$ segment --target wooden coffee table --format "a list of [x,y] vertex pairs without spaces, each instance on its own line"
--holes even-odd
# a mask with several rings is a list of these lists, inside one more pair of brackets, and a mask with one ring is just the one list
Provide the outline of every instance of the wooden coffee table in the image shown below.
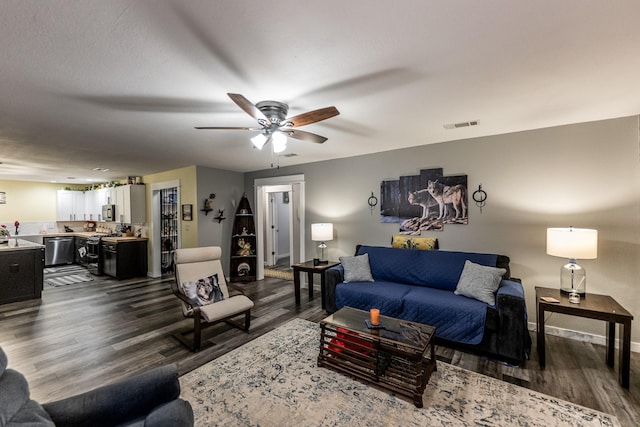
[[369,329],[364,321],[370,317],[368,312],[348,307],[345,307],[320,322],[321,332],[320,352],[318,358],[318,365],[364,380],[412,399],[416,407],[421,408],[423,404],[422,395],[432,372],[436,370],[436,364],[434,344],[435,328],[427,325],[381,316],[382,329]]

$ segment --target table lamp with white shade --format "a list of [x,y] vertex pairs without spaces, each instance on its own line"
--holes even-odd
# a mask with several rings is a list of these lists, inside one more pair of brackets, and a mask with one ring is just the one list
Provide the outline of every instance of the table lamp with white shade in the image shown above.
[[333,223],[316,223],[311,225],[311,239],[314,241],[319,241],[320,243],[318,247],[321,248],[321,256],[319,262],[321,264],[328,264],[328,260],[324,260],[324,250],[327,246],[325,242],[333,239]]
[[568,228],[547,228],[547,254],[559,257],[567,258],[569,262],[561,268],[561,285],[560,290],[562,294],[568,295],[572,293],[577,293],[583,297],[586,293],[586,274],[585,269],[577,264],[577,259],[593,259],[597,258],[598,231],[594,229],[583,229],[570,227]]

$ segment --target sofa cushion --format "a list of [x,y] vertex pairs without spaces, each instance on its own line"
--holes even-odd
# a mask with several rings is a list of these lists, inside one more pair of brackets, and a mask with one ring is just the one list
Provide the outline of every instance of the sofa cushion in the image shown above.
[[477,300],[458,296],[451,291],[424,287],[413,287],[404,297],[404,308],[400,318],[407,320],[430,325],[436,327],[436,336],[455,342],[467,344],[478,344],[483,340],[486,317],[487,305]]
[[391,244],[392,248],[395,248],[425,250],[433,250],[438,249],[438,239],[433,237],[420,237],[404,235],[393,235]]
[[375,280],[438,288],[453,291],[455,290],[466,259],[481,265],[495,267],[499,255],[448,251],[417,251],[385,247],[369,246],[358,246],[357,255],[368,254],[372,275]]
[[495,293],[499,286],[503,276],[506,272],[506,269],[483,266],[467,260],[454,293],[458,295],[476,299],[492,306],[495,306]]
[[379,308],[382,315],[394,317],[399,317],[403,310],[403,297],[411,290],[412,286],[382,281],[376,281],[374,282],[359,282],[341,283],[336,286],[336,305],[337,309],[347,306],[368,311],[371,308]]
[[372,282],[373,278],[371,274],[369,258],[368,254],[362,254],[364,255],[345,257],[339,257],[339,262],[343,265],[344,271],[344,283],[353,282],[361,282],[365,281]]

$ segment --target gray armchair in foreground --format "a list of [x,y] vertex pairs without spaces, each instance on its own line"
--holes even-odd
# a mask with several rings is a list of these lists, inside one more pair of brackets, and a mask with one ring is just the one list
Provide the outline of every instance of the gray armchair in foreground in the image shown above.
[[176,366],[168,365],[156,368],[131,378],[95,389],[85,393],[42,405],[30,399],[28,385],[23,375],[12,369],[7,369],[7,356],[0,347],[0,421],[0,425],[63,426],[193,426],[194,422],[193,412],[190,404],[179,398],[180,388]]

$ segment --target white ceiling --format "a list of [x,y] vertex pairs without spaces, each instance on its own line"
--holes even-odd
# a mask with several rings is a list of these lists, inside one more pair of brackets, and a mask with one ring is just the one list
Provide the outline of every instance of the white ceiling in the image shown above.
[[[198,165],[242,172],[269,168],[272,162],[283,166],[344,157],[451,140],[640,114],[640,2],[636,0],[597,1],[593,0],[440,0],[349,0],[302,1],[142,0],[1,0],[0,11],[0,179],[79,182],[92,178],[102,181]],[[329,137],[323,145],[290,140],[287,151],[298,156],[274,159],[268,150],[252,149],[247,131],[194,130],[194,126],[254,126],[256,122],[229,99],[226,92],[241,93],[252,101],[275,100],[290,103],[290,115],[334,105],[341,115],[301,129]],[[446,131],[445,124],[479,119],[480,126]],[[91,170],[97,167],[110,168],[106,173]]]

